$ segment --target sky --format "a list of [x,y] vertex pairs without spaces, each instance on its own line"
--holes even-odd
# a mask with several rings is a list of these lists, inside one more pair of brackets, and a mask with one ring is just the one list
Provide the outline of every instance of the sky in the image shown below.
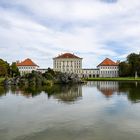
[[20,60],[21,61],[27,58],[30,58],[42,68],[46,68],[51,67],[53,62],[52,58],[66,52],[73,53],[78,56],[83,58],[83,68],[95,68],[101,61],[107,57],[115,61],[119,60],[124,61],[127,55],[133,52],[138,53],[140,52],[140,0],[73,0],[0,0],[0,58],[4,59],[10,63],[14,61]]

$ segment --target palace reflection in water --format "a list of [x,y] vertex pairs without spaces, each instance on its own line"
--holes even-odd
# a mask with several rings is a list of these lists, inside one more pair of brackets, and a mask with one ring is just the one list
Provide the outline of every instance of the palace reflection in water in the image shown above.
[[124,82],[120,81],[122,82],[114,81],[97,81],[93,82],[88,82],[87,86],[88,86],[98,87],[96,88],[104,95],[108,98],[115,94],[119,95],[123,95],[125,94],[131,102],[135,103],[140,101],[140,82]]
[[135,103],[140,101],[140,82],[127,82],[109,81],[97,81],[93,82],[89,82],[85,85],[57,85],[50,87],[18,87],[12,86],[11,88],[9,87],[0,87],[0,96],[4,96],[8,93],[11,93],[17,95],[22,95],[28,98],[31,97],[37,96],[43,92],[48,96],[48,98],[52,97],[58,99],[58,101],[66,102],[66,103],[70,102],[74,102],[78,100],[82,99],[82,87],[86,86],[87,87],[94,87],[98,89],[106,98],[109,98],[115,94],[119,95],[123,95],[125,94],[131,102]]
[[119,83],[115,81],[96,81],[94,82],[88,82],[88,86],[93,86],[97,88],[101,93],[107,97],[108,97],[112,96],[115,92],[119,92]]

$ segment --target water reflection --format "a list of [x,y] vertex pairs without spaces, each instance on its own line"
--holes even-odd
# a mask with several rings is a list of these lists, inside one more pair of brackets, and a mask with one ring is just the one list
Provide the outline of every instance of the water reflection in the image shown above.
[[59,92],[58,93],[54,93],[53,96],[55,98],[59,100],[59,101],[68,102],[66,103],[71,102],[73,102],[78,100],[82,98],[82,86],[80,85],[74,86],[70,86],[66,85],[68,86],[61,86],[61,89],[59,85]]
[[43,91],[43,87],[41,86],[25,86],[19,87],[13,86],[9,89],[11,90],[13,94],[18,95],[22,95],[28,98],[30,97],[34,97],[38,95],[41,95],[39,94]]
[[[12,94],[25,96],[25,97],[29,98],[30,97],[34,97],[41,94],[42,92],[46,94],[48,96],[48,100],[51,96],[59,101],[61,101],[67,103],[74,102],[80,99],[82,99],[82,89],[83,85],[55,85],[51,87],[43,86],[45,87],[14,87],[16,86],[9,87],[4,87],[0,86],[0,97],[6,95],[6,93],[11,92]],[[140,82],[127,82],[109,81],[96,81],[94,82],[88,82],[86,86],[85,84],[84,86],[97,88],[106,98],[111,98],[113,94],[122,95],[126,95],[128,99],[129,100],[133,103],[136,103],[140,101]]]
[[95,87],[107,98],[111,98],[113,94],[114,96],[114,94],[121,95],[126,95],[128,99],[129,100],[133,103],[135,103],[140,102],[140,82],[126,82],[110,81],[97,81],[93,82],[88,82],[87,86],[91,87]]
[[[60,139],[61,140],[93,140],[91,139],[100,140],[116,139],[123,140],[130,140],[132,139],[139,140],[140,136],[140,104],[138,103],[140,99],[140,82],[101,82],[89,82],[84,85],[57,85],[50,87],[0,87],[0,139],[3,140],[56,140]],[[138,104],[131,104],[131,102],[136,103]]]
[[34,86],[30,87],[26,86],[19,87],[15,86],[7,87],[0,87],[0,96],[6,95],[6,93],[11,92],[13,94],[17,95],[21,95],[27,98],[34,97],[39,95],[43,92],[44,93],[48,96],[48,98],[52,97],[58,100],[59,101],[65,102],[67,103],[76,101],[82,98],[82,85],[55,85],[50,87],[48,86],[36,86],[38,87]]
[[119,91],[119,86],[118,82],[112,81],[98,81],[97,84],[97,89],[103,93],[101,94],[103,94],[107,97],[109,97],[113,95],[114,93]]
[[140,82],[125,82],[109,81],[98,81],[100,82],[96,82],[97,89],[103,94],[107,97],[111,97],[113,94],[124,95],[124,94],[127,95],[128,101],[129,99],[132,103],[136,103],[140,101]]
[[0,87],[0,97],[5,96],[8,92],[8,88],[1,86]]
[[119,84],[119,93],[122,94],[126,94],[129,100],[134,103],[140,102],[140,82],[122,82],[117,84]]

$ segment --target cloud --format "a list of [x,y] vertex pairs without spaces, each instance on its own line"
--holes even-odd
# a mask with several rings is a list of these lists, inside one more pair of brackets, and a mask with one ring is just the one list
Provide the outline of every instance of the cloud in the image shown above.
[[129,53],[134,52],[139,52],[140,50],[139,45],[140,47],[139,35],[140,37],[140,21],[139,17],[140,13],[140,0],[133,0],[133,3],[129,0],[73,0],[69,1],[65,0],[12,0],[3,1],[5,0],[0,0],[0,57],[10,62],[23,59],[27,57],[31,58],[42,67],[52,67],[52,58],[61,53],[67,52],[71,52],[76,54],[83,58],[83,67],[96,67],[96,65],[106,57],[109,57],[115,60],[121,59],[123,60]]

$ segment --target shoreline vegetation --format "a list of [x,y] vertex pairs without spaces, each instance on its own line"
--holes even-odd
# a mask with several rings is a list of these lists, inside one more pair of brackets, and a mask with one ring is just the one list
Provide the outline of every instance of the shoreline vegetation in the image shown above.
[[8,85],[25,86],[51,86],[55,84],[75,84],[82,83],[81,77],[80,79],[77,74],[71,74],[58,72],[54,72],[53,70],[49,68],[45,73],[35,72],[37,71],[32,71],[32,73],[28,73],[22,76],[18,76],[11,78],[10,77],[0,78],[0,85]]
[[51,86],[55,84],[72,84],[81,83],[85,83],[89,81],[140,81],[140,77],[137,78],[133,77],[124,77],[108,78],[87,78],[81,79],[76,77],[75,79],[74,75],[75,76],[74,74],[72,78],[70,78],[70,75],[64,74],[60,74],[58,79],[58,76],[57,79],[49,79],[43,78],[43,80],[39,79],[41,78],[37,76],[36,79],[34,76],[32,77],[29,76],[30,75],[32,74],[28,74],[28,76],[26,75],[26,76],[21,77],[7,78],[3,78],[5,77],[0,78],[0,86],[5,85],[24,85],[24,86],[26,85],[31,86],[42,85]]

